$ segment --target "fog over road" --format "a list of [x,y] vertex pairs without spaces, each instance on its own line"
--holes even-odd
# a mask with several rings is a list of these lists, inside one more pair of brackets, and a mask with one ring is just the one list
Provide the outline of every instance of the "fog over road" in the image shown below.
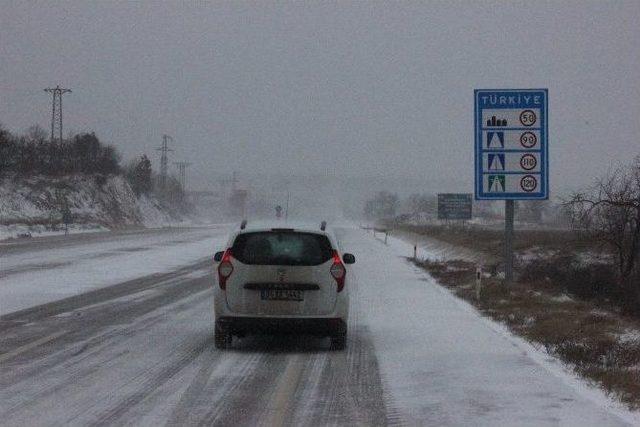
[[[581,390],[541,364],[516,341],[461,303],[400,255],[409,254],[409,246],[391,238],[389,246],[362,230],[346,227],[335,230],[342,250],[355,253],[358,262],[350,268],[351,306],[347,351],[329,351],[329,339],[266,336],[235,339],[232,350],[216,350],[213,344],[212,279],[211,248],[193,261],[167,271],[123,281],[59,301],[0,316],[0,423],[4,425],[96,425],[100,424],[169,425],[536,425],[624,426],[629,420],[605,407],[606,402],[591,399]],[[214,242],[221,242],[224,230],[171,230],[176,252],[209,234]],[[2,255],[26,257],[40,249],[52,250],[51,239],[8,248]],[[74,237],[63,250],[82,252],[82,248],[110,242],[109,234],[89,237]],[[65,266],[48,266],[51,275],[60,275]],[[121,258],[116,257],[109,267],[116,271]],[[3,260],[0,273],[10,278]],[[150,232],[162,247],[163,238]],[[138,235],[139,248],[148,244]]]

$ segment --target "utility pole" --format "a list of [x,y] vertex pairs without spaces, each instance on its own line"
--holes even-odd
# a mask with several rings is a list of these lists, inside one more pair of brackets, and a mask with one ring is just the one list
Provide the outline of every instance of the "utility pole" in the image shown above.
[[192,164],[193,163],[182,161],[180,162],[174,162],[174,164],[178,167],[180,184],[183,192],[186,192],[186,168]]
[[290,192],[287,186],[287,194],[285,212],[285,222],[289,221],[288,220],[288,216],[290,197]]
[[52,107],[51,130],[51,134],[50,139],[52,143],[55,141],[56,125],[58,129],[59,141],[62,144],[63,132],[62,99],[62,95],[66,93],[71,93],[72,91],[66,88],[62,88],[58,85],[54,88],[45,88],[44,91],[52,94]]
[[162,193],[166,192],[166,187],[168,168],[168,152],[173,150],[167,147],[169,141],[173,142],[172,137],[165,134],[162,137],[163,141],[161,146],[155,150],[157,151],[161,151],[160,179],[160,185]]

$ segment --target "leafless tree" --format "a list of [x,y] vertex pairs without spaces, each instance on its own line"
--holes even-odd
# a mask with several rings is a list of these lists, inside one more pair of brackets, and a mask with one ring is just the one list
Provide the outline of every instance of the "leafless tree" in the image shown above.
[[437,199],[432,195],[414,193],[409,196],[405,202],[406,208],[409,212],[413,214],[426,213],[435,213],[437,209]]
[[592,188],[584,192],[574,194],[567,204],[573,216],[574,224],[580,227],[609,248],[615,257],[618,283],[623,288],[626,298],[626,307],[628,311],[640,312],[640,210],[640,157],[639,155],[629,167],[620,167],[597,181]]
[[374,198],[367,201],[364,208],[365,217],[369,219],[389,219],[395,217],[399,204],[399,199],[397,194],[386,191],[378,191]]

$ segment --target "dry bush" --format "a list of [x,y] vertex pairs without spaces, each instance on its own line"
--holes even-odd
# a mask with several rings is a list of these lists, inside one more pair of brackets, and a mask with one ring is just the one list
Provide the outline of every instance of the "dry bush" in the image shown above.
[[623,299],[623,294],[619,286],[615,285],[615,269],[609,265],[600,263],[588,264],[581,263],[573,253],[561,253],[551,257],[534,259],[519,268],[519,281],[534,284],[544,283],[548,284],[547,289],[554,289],[559,293],[565,293],[580,298],[606,300],[621,304]]
[[[592,273],[591,267],[583,267],[572,257],[559,256],[551,260],[535,262],[530,265],[519,283],[506,286],[496,277],[484,279],[481,300],[476,300],[473,288],[475,265],[462,261],[417,261],[416,264],[427,270],[443,285],[449,288],[459,297],[476,306],[481,312],[497,321],[504,323],[515,333],[534,343],[544,346],[549,354],[555,355],[572,366],[577,373],[600,384],[604,390],[615,395],[632,408],[640,408],[640,341],[625,341],[616,337],[629,329],[640,330],[639,322],[602,310],[595,301],[556,298],[559,293],[569,293],[573,286],[584,292],[584,287],[589,289],[589,294],[600,295],[598,280],[587,277]],[[605,273],[594,272],[594,276],[606,277]],[[562,285],[555,285],[556,281],[564,281]]]

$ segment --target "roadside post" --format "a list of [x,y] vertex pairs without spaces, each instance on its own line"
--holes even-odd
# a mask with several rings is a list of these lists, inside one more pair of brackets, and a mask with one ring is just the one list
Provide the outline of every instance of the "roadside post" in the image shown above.
[[73,219],[72,214],[66,202],[62,209],[62,220],[64,224],[65,228],[65,235],[68,235],[69,231],[69,225],[72,221]]
[[476,268],[475,286],[476,298],[479,301],[481,297],[481,285],[482,267],[479,263]]
[[505,283],[510,284],[513,280],[513,249],[515,200],[547,200],[549,193],[548,164],[548,89],[483,89],[474,91],[474,111],[475,169],[475,200],[505,200],[505,226],[504,249]]

